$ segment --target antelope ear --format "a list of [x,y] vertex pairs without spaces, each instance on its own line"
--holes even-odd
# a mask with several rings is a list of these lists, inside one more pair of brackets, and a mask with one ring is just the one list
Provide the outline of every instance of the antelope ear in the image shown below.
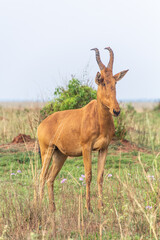
[[116,74],[113,76],[116,82],[117,81],[118,81],[122,79],[129,70],[123,70],[125,71],[121,71],[121,72]]
[[102,80],[101,75],[98,71],[95,78],[96,85],[97,84],[98,85],[103,82],[103,78]]

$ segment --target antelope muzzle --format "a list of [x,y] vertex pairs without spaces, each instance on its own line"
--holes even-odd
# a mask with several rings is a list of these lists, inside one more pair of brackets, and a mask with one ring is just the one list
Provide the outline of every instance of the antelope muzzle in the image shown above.
[[117,117],[118,117],[119,113],[120,115],[120,110],[118,111],[117,112],[114,108],[113,110],[114,116]]

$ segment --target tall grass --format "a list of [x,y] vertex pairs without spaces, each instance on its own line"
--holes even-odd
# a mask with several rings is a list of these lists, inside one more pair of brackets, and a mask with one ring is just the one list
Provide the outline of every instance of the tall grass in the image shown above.
[[156,151],[159,149],[160,143],[160,123],[159,125],[160,119],[160,113],[157,111],[153,111],[145,109],[144,110],[143,112],[137,113],[134,108],[129,105],[125,108],[125,113],[123,118],[122,121],[123,126],[125,126],[126,134],[125,138],[140,147],[146,147],[152,150],[152,151]]

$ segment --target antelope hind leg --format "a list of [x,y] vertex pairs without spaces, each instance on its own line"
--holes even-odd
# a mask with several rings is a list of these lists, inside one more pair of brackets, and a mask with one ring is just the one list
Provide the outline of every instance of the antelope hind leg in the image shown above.
[[42,168],[40,176],[40,203],[41,203],[43,198],[44,192],[44,186],[46,181],[46,177],[48,172],[49,167],[52,157],[54,149],[50,147],[46,147],[45,150],[43,147],[43,150],[41,152],[42,164]]
[[53,160],[52,165],[49,171],[49,173],[47,177],[47,182],[49,198],[49,205],[50,209],[52,212],[55,211],[54,193],[54,181],[56,177],[61,169],[64,163],[67,158],[67,156],[61,153],[60,150],[55,150],[53,154]]

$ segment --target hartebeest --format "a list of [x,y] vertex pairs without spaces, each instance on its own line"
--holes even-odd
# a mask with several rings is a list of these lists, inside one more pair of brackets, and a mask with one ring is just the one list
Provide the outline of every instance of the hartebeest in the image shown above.
[[[107,68],[101,61],[98,48],[90,49],[96,51],[96,59],[101,72],[96,75],[95,81],[98,86],[97,95],[97,100],[93,100],[83,107],[81,109],[67,110],[54,113],[41,122],[38,128],[38,138],[42,161],[42,169],[40,179],[41,184],[40,195],[41,201],[43,195],[45,182],[47,181],[49,197],[49,204],[52,211],[55,210],[54,195],[53,189],[54,181],[68,156],[76,157],[83,155],[83,159],[85,172],[86,188],[86,204],[87,210],[91,211],[90,198],[90,187],[92,176],[92,169],[91,165],[92,151],[98,151],[98,174],[97,178],[98,186],[98,207],[102,208],[102,190],[103,176],[108,146],[115,132],[112,115],[117,117],[120,113],[120,108],[116,98],[116,82],[120,80],[127,72],[128,70],[123,71],[115,75],[112,72],[114,56],[112,49],[108,47],[106,48],[110,54],[110,58]],[[51,167],[49,167],[52,157],[53,159]]]

